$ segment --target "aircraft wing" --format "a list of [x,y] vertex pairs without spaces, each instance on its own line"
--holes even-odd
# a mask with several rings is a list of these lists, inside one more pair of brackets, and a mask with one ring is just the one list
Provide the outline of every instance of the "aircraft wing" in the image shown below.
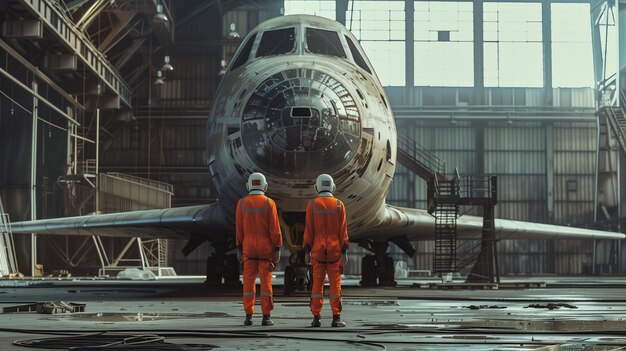
[[[496,239],[624,239],[625,235],[621,233],[556,225],[520,221],[504,219],[495,219]],[[383,221],[375,226],[375,230],[369,230],[366,238],[390,238],[404,235],[410,240],[434,240],[435,219],[426,210],[398,207],[385,204]],[[463,215],[457,219],[457,239],[480,239],[483,219],[477,216]]]
[[83,216],[36,220],[11,223],[11,229],[13,233],[27,234],[31,233],[65,235],[76,235],[87,236],[96,235],[118,237],[150,237],[184,239],[189,239],[193,236],[201,236],[213,241],[224,241],[226,234],[233,231],[234,226],[226,222],[221,208],[218,202],[206,205],[161,209],[135,211]]

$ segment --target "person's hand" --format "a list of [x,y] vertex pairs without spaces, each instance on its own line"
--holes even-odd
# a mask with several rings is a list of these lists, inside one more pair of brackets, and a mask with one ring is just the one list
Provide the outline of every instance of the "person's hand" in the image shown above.
[[243,253],[242,246],[237,246],[237,260],[240,262],[238,263],[243,263]]
[[276,247],[274,251],[274,261],[273,259],[274,264],[277,264],[279,262],[281,255],[281,249],[278,247]]
[[342,253],[340,260],[340,264],[341,266],[345,266],[346,265],[348,261],[348,257],[347,253]]

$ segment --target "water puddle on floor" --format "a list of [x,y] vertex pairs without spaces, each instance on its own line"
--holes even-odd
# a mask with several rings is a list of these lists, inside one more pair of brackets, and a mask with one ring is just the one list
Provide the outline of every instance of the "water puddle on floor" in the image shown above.
[[[362,306],[399,306],[399,303],[395,300],[358,300],[348,299],[342,298],[342,305],[347,306],[345,305]],[[286,307],[301,307],[305,306],[308,307],[310,303],[294,302],[283,302],[282,305]],[[325,296],[325,301],[327,298]]]
[[72,320],[95,322],[134,322],[155,321],[166,320],[189,319],[218,318],[231,317],[229,314],[220,312],[207,312],[203,313],[102,313],[78,314],[58,316]]

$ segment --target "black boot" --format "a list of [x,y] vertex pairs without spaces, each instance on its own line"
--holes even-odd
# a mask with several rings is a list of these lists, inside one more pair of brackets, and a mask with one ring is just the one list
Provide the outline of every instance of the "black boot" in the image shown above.
[[334,327],[344,327],[346,326],[345,322],[342,321],[340,315],[335,315],[334,314],[333,319],[331,326]]
[[244,323],[245,326],[251,326],[253,324],[252,319],[252,315],[250,314],[246,314],[246,317]]
[[320,318],[322,318],[318,315],[319,316],[314,316],[312,323],[311,321],[311,326],[314,327],[321,327],[321,323]]
[[270,319],[270,315],[263,315],[262,322],[262,326],[272,326],[274,324],[272,320]]

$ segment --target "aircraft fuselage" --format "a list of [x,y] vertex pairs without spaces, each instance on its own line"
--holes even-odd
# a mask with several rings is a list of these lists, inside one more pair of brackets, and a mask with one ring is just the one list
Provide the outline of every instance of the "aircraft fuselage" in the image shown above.
[[[337,186],[335,194],[347,206],[351,236],[365,234],[367,226],[375,223],[379,219],[394,171],[396,159],[396,128],[389,104],[378,78],[356,64],[347,41],[351,40],[361,55],[365,56],[358,42],[348,30],[336,22],[313,16],[285,16],[266,22],[252,31],[239,49],[237,56],[247,44],[251,46],[248,61],[233,69],[233,64],[224,76],[216,94],[209,118],[208,139],[208,164],[223,210],[228,217],[234,219],[237,200],[247,194],[245,186],[249,174],[259,171],[265,174],[269,184],[268,195],[276,201],[284,234],[301,229],[307,202],[316,196],[313,185],[318,174],[325,173],[332,175]],[[261,37],[265,32],[293,28],[294,50],[286,54],[255,57],[262,49]],[[337,32],[345,57],[313,54],[308,51],[312,45],[311,32],[329,35]]]

